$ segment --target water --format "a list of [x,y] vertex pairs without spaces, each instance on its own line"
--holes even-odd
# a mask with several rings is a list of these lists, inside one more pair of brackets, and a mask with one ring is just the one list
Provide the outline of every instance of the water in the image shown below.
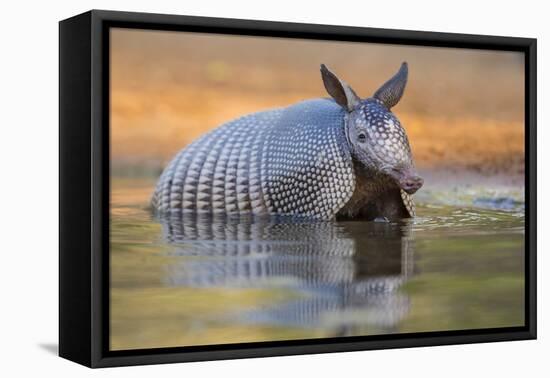
[[111,252],[111,349],[115,350],[379,334],[520,326],[524,324],[524,213],[522,200],[514,192],[490,193],[474,190],[468,195],[454,191],[425,192],[419,196],[418,218],[397,223],[349,222],[295,222],[257,218],[166,217],[157,219],[146,209],[154,181],[147,179],[114,179],[112,183]]

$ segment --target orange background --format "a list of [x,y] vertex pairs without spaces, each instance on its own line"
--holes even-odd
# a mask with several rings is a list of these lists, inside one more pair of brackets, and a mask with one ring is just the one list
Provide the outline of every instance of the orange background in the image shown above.
[[304,99],[327,96],[319,74],[319,64],[324,63],[351,85],[361,97],[370,97],[378,87],[395,73],[403,60],[409,62],[409,82],[403,99],[393,110],[407,130],[417,165],[422,169],[449,169],[472,170],[487,175],[503,174],[522,175],[524,167],[524,59],[521,53],[478,50],[323,41],[121,29],[112,29],[111,34],[111,109],[112,167],[115,175],[150,174],[156,175],[174,154],[204,132],[243,114],[291,104]]

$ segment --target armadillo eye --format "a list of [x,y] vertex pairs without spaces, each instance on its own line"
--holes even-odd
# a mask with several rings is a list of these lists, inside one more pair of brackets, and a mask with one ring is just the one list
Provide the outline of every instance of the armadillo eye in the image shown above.
[[366,135],[364,133],[360,133],[358,136],[359,141],[361,142],[365,142],[366,140]]

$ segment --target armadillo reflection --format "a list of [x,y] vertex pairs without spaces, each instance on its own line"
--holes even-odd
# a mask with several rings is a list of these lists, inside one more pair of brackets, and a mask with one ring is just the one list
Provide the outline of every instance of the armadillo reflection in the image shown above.
[[397,74],[378,89],[371,98],[361,99],[349,85],[340,79],[325,66],[321,64],[321,74],[325,88],[332,98],[307,100],[291,106],[247,115],[229,122],[206,134],[178,153],[161,175],[152,199],[153,208],[162,213],[170,212],[280,214],[325,219],[337,217],[354,217],[369,219],[383,217],[391,219],[415,216],[414,204],[410,196],[422,186],[423,179],[416,173],[407,136],[391,109],[401,99],[407,82],[408,70],[407,64],[403,63]]

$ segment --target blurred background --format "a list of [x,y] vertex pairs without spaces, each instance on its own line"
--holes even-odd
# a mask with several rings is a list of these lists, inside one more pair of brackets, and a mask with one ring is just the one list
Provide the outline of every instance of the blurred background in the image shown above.
[[[475,50],[352,43],[116,29],[111,32],[111,148],[112,155],[110,257],[111,329],[110,348],[123,349],[291,339],[518,326],[524,324],[524,71],[523,55],[515,53]],[[235,224],[200,222],[195,219],[158,219],[147,209],[155,181],[169,160],[181,149],[210,129],[244,114],[289,105],[308,98],[326,97],[318,67],[324,62],[363,97],[369,97],[396,72],[403,60],[409,62],[409,83],[402,101],[393,109],[407,131],[418,167],[426,185],[415,195],[418,216],[408,224],[374,224],[370,222],[329,222],[325,224],[260,225],[245,219]],[[389,276],[391,289],[382,296],[364,289],[373,283],[384,284]]]
[[521,53],[478,50],[272,38],[234,36],[192,33],[114,29],[111,33],[111,102],[112,170],[116,176],[156,176],[175,153],[200,135],[224,122],[244,114],[276,107],[283,107],[305,99],[327,96],[319,74],[319,64],[324,63],[352,86],[361,97],[370,97],[378,87],[395,73],[402,61],[407,61],[410,67],[408,87],[402,100],[393,110],[407,130],[417,165],[427,175],[436,171],[436,177],[456,176],[457,171],[469,177],[468,172],[484,177],[491,176],[509,182],[522,183],[524,166],[524,61]]

